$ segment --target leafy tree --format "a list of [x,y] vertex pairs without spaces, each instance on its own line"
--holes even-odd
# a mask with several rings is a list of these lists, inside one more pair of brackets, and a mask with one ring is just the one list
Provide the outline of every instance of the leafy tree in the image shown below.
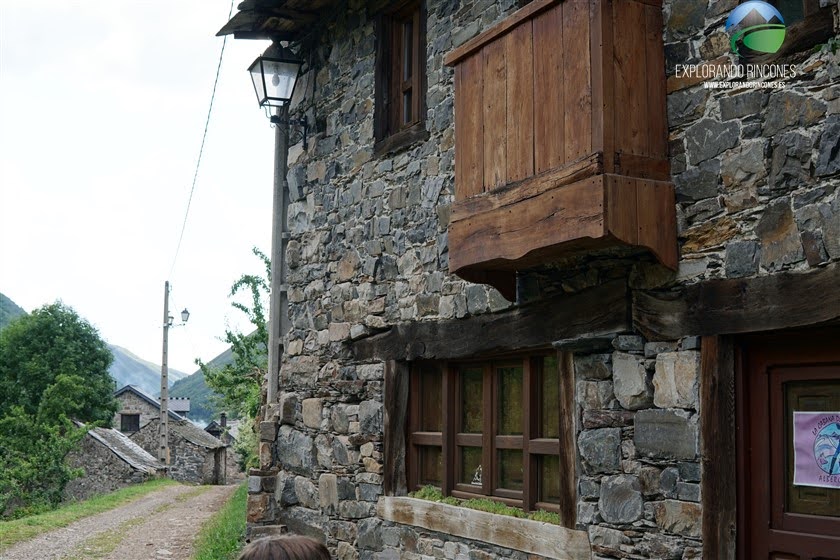
[[108,372],[113,356],[94,327],[66,305],[57,302],[35,310],[32,314],[18,317],[0,332],[0,417],[7,416],[16,405],[25,414],[44,423],[59,423],[62,415],[85,422],[98,422],[109,426],[118,406],[113,397],[114,383]]
[[18,517],[54,507],[60,503],[65,484],[80,473],[66,465],[64,460],[68,452],[74,448],[87,430],[76,427],[63,415],[56,421],[49,423],[41,423],[18,407],[13,407],[6,416],[0,418],[0,516],[13,516]]
[[265,265],[265,278],[257,275],[244,274],[232,285],[229,297],[234,297],[244,291],[251,298],[248,304],[233,300],[231,305],[246,315],[255,329],[247,335],[226,328],[224,340],[232,347],[233,361],[220,367],[211,367],[197,359],[196,363],[200,366],[208,386],[221,395],[222,403],[234,416],[238,416],[248,428],[240,431],[240,442],[235,448],[240,457],[240,464],[244,465],[252,464],[256,457],[256,438],[246,433],[248,429],[253,430],[253,424],[261,404],[260,397],[261,385],[267,371],[268,328],[263,303],[265,296],[269,292],[271,264],[269,258],[256,247],[251,250]]

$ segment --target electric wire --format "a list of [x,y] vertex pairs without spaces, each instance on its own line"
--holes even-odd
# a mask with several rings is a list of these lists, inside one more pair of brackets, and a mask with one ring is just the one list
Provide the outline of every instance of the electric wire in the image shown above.
[[[209,105],[198,156],[184,218],[172,263],[168,276],[171,278],[178,258],[187,223],[199,171],[213,107],[227,40],[227,35],[225,35],[222,43]],[[231,17],[235,0],[232,0],[229,8],[228,21]]]

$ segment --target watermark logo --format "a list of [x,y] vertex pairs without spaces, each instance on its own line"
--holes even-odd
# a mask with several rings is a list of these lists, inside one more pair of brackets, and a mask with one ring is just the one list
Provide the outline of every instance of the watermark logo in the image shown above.
[[725,29],[730,35],[730,41],[732,52],[736,55],[748,60],[764,54],[777,52],[783,44],[785,37],[785,25],[782,15],[774,6],[759,0],[750,0],[736,7],[730,14],[725,24]]

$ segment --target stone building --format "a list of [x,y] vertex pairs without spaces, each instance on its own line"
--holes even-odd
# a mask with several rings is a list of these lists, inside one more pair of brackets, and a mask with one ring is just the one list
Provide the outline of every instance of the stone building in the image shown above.
[[164,473],[156,459],[118,430],[97,427],[90,430],[82,440],[78,448],[68,454],[67,461],[71,467],[84,469],[83,475],[70,481],[64,489],[65,500],[84,500],[94,495],[108,493],[129,485],[147,481]]
[[[244,3],[220,34],[285,41],[305,62],[289,111],[308,123],[308,143],[289,149],[286,273],[289,318],[276,397],[265,405],[259,468],[249,478],[248,524],[252,536],[287,529],[323,540],[336,558],[837,558],[840,547],[840,481],[830,466],[807,476],[802,461],[814,463],[814,437],[832,438],[825,430],[840,413],[840,60],[836,53],[837,1],[778,1],[782,19],[768,3],[745,15],[734,0],[426,0],[418,2],[268,0]],[[486,497],[528,510],[554,512],[556,525],[410,497],[408,493],[428,484],[455,498]],[[745,45],[742,34],[753,17],[787,35],[764,56]]]
[[[170,464],[168,470],[169,476],[177,481],[203,484],[225,484],[227,469],[227,445],[176,413],[169,410]],[[116,391],[115,397],[121,404],[114,418],[114,425],[149,453],[157,454],[159,442],[160,404],[156,399],[134,386],[128,385]]]

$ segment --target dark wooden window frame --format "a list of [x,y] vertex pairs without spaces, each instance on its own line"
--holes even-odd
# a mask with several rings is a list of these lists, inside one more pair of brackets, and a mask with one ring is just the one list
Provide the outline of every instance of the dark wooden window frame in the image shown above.
[[[540,385],[542,373],[539,365],[541,358],[553,355],[550,350],[476,360],[436,363],[442,376],[442,404],[443,416],[441,432],[425,432],[420,429],[420,399],[409,398],[406,436],[407,490],[420,488],[419,457],[421,447],[440,447],[443,455],[443,472],[442,490],[444,494],[460,498],[489,498],[530,511],[541,509],[560,513],[565,525],[573,527],[576,480],[574,457],[573,418],[573,378],[570,374],[571,354],[557,353],[561,406],[557,438],[540,438]],[[522,435],[496,435],[499,409],[497,405],[498,377],[495,373],[498,366],[520,364],[523,372],[523,414]],[[461,416],[459,371],[467,367],[482,368],[482,433],[457,433]],[[496,488],[498,463],[497,452],[502,449],[522,450],[523,456],[523,487],[522,491]],[[478,493],[473,485],[459,483],[458,447],[480,446],[482,450],[482,487]],[[540,457],[557,456],[561,473],[560,503],[540,502]],[[421,392],[421,377],[416,370],[410,377],[408,393],[413,396]]]
[[140,420],[140,414],[120,414],[120,431],[125,432],[137,432],[140,428],[139,424]]
[[[400,150],[429,137],[425,127],[426,67],[425,45],[426,33],[426,19],[425,2],[421,0],[411,0],[401,2],[376,15],[376,34],[377,44],[375,82],[375,106],[374,115],[375,155],[382,155]],[[405,23],[411,23],[411,40],[404,41]],[[404,111],[404,95],[410,95],[411,99],[408,113]]]

